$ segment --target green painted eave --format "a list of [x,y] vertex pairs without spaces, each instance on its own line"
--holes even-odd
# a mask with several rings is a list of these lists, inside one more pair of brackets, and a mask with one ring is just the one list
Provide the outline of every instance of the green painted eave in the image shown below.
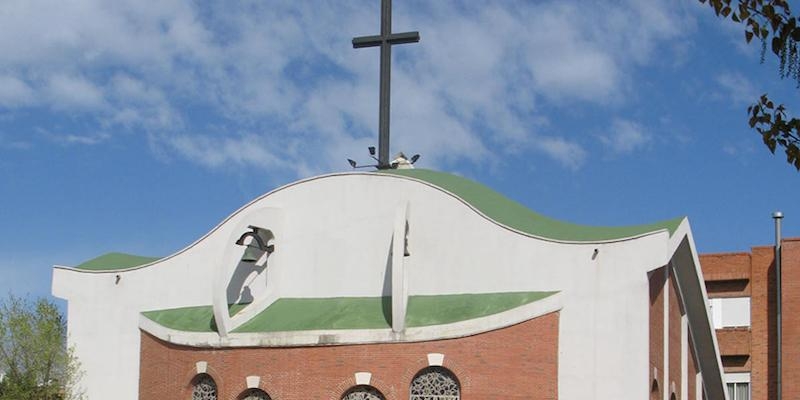
[[476,182],[456,175],[423,169],[398,169],[396,170],[382,170],[378,173],[414,178],[423,181],[449,192],[461,199],[494,221],[511,228],[531,235],[554,240],[584,242],[615,240],[637,236],[661,230],[667,230],[672,237],[684,217],[643,225],[606,227],[582,225],[556,220],[537,213],[489,188]]
[[125,269],[147,264],[159,260],[159,257],[149,257],[126,254],[125,253],[111,252],[87,261],[76,266],[75,268],[85,270],[91,270],[100,271]]
[[495,314],[543,299],[552,295],[557,292],[512,292],[508,293],[466,294],[417,296],[410,296],[408,300],[406,323],[408,327],[416,327],[438,325],[457,322]]
[[[391,327],[391,299],[387,297],[339,297],[335,298],[285,298],[279,299],[233,332],[250,333],[317,330],[364,329],[386,329]],[[501,293],[439,295],[409,297],[406,321],[408,327],[419,327],[446,324],[473,319],[505,311],[546,298],[556,292],[511,292]],[[216,332],[212,306],[192,307],[144,312],[145,317],[167,328],[189,332]],[[240,311],[245,305],[233,305],[232,313]]]
[[[173,329],[189,332],[216,332],[217,328],[214,319],[212,306],[195,306],[193,307],[188,307],[164,310],[148,311],[141,313],[147,318],[163,326]],[[229,307],[229,314],[235,315],[249,304],[231,304]]]

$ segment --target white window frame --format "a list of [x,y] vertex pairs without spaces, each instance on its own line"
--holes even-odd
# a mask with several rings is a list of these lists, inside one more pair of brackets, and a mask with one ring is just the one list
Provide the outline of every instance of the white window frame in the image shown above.
[[726,297],[724,298],[713,298],[709,300],[710,311],[715,329],[739,327],[751,327],[751,297]]
[[[748,371],[743,373],[725,373],[726,389],[730,394],[730,388],[732,384],[734,388],[732,396],[729,396],[728,400],[750,400],[752,395],[752,389],[750,383],[751,375]],[[747,394],[746,398],[737,398],[736,395],[737,392],[736,388],[742,386],[747,386]]]

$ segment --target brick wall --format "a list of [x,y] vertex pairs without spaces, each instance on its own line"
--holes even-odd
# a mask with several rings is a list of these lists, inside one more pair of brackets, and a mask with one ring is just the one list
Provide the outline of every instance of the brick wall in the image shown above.
[[782,297],[782,364],[782,393],[783,399],[800,399],[800,238],[783,240],[782,247]]
[[756,247],[752,249],[751,310],[751,354],[750,358],[751,370],[751,400],[771,400],[776,398],[776,349],[775,312],[776,308],[774,250],[772,246]]
[[[777,330],[776,276],[773,246],[752,247],[750,253],[705,254],[700,257],[709,297],[728,297],[751,296],[751,328],[727,328],[716,332],[726,372],[751,372],[751,400],[771,400],[777,397]],[[796,318],[800,310],[800,238],[784,239],[782,246],[782,303],[783,325],[782,388],[784,400],[800,398],[800,319]]]
[[288,400],[325,399],[339,399],[346,390],[355,385],[354,372],[372,372],[371,384],[382,392],[387,400],[408,399],[409,385],[415,374],[428,365],[427,353],[441,353],[445,355],[444,366],[452,371],[460,381],[462,397],[466,399],[557,399],[558,321],[559,314],[555,312],[509,327],[469,337],[429,342],[283,348],[198,349],[166,343],[146,333],[141,333],[140,400],[159,400],[171,398],[191,398],[191,383],[196,374],[195,365],[199,360],[208,362],[208,373],[217,382],[220,399],[235,399],[246,390],[245,377],[253,375],[262,377],[260,387],[274,399]]
[[680,398],[682,378],[681,352],[687,349],[682,349],[681,330],[681,317],[683,313],[681,303],[676,286],[677,280],[670,271],[669,296],[669,360],[669,379],[670,389],[674,384],[676,400],[684,400]]
[[[750,356],[751,339],[750,328],[744,327],[736,327],[717,330],[716,333],[721,355],[724,357],[735,356]],[[726,372],[742,372],[740,371],[730,371],[726,368]]]

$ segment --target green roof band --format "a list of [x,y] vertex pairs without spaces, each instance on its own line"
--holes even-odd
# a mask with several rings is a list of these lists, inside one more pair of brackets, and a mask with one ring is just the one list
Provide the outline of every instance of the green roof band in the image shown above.
[[422,169],[379,170],[378,173],[418,179],[451,193],[481,212],[489,218],[508,227],[531,235],[554,240],[584,242],[616,240],[638,236],[664,229],[672,236],[684,218],[682,217],[645,225],[610,227],[580,225],[557,220],[541,215],[487,187],[474,181],[451,174]]
[[131,268],[151,263],[160,259],[160,257],[149,257],[126,254],[124,253],[112,252],[100,256],[80,264],[74,268],[85,270],[102,271],[120,270],[123,269]]
[[[355,329],[391,329],[391,297],[339,297],[335,298],[285,298],[279,299],[233,332],[242,333],[254,333],[290,331]],[[549,297],[556,292],[513,292],[507,293],[464,294],[421,296],[410,296],[406,318],[407,326],[416,327],[439,325],[469,320],[502,312]],[[182,308],[143,312],[145,317],[167,328],[187,332],[216,332],[212,306],[198,306]],[[240,312],[246,304],[231,305],[231,313]]]

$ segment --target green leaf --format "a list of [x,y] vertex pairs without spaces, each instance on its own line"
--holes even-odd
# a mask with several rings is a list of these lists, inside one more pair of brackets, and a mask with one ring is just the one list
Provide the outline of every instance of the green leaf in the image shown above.
[[775,14],[774,7],[771,5],[767,4],[762,8],[762,12],[765,17],[770,18]]
[[783,48],[783,44],[782,39],[781,41],[779,37],[773,37],[772,42],[772,50],[774,54],[779,55],[782,48]]
[[792,40],[796,41],[800,41],[800,28],[796,28],[792,30],[791,34]]

